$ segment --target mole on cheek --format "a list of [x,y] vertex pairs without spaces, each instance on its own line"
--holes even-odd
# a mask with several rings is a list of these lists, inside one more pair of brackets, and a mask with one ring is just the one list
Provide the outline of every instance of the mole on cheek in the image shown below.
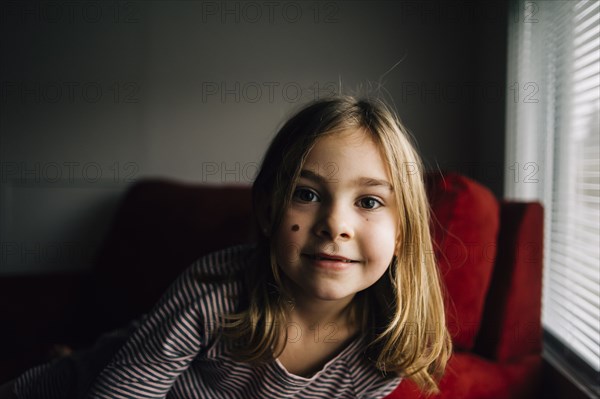
[[299,225],[295,224],[297,225],[293,225],[292,227],[292,231],[298,231],[299,229]]

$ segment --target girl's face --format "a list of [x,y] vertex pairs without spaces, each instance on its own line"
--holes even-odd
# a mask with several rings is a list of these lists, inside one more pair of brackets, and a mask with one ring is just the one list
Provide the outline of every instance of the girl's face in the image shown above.
[[397,208],[385,162],[375,142],[362,130],[352,129],[319,138],[310,152],[294,189],[292,200],[275,235],[277,261],[286,276],[291,280],[294,294],[312,299],[331,300],[347,299],[375,283],[387,269],[393,257],[398,232],[396,226]]

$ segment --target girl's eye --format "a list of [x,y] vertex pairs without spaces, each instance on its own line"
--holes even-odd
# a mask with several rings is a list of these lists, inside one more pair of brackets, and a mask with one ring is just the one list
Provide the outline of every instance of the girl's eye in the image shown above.
[[360,206],[364,208],[369,210],[376,209],[383,205],[381,202],[376,199],[372,197],[366,197],[358,201],[360,205]]
[[302,201],[307,202],[314,202],[319,200],[319,198],[317,194],[313,191],[305,188],[299,188],[294,191],[293,197]]

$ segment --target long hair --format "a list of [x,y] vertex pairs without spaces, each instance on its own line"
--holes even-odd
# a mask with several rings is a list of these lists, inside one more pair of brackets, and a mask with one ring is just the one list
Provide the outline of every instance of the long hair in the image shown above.
[[320,137],[352,128],[360,128],[374,140],[387,163],[398,207],[398,225],[399,237],[393,258],[386,272],[375,284],[354,296],[352,317],[357,319],[362,332],[370,336],[365,354],[375,367],[385,373],[393,372],[415,382],[425,393],[438,393],[437,383],[441,377],[452,349],[451,339],[445,324],[444,304],[441,284],[429,227],[430,210],[424,186],[422,162],[413,145],[410,136],[394,112],[381,99],[360,99],[350,96],[336,96],[313,101],[295,114],[282,126],[268,148],[252,188],[253,206],[256,221],[258,241],[255,258],[250,267],[243,271],[243,279],[246,292],[238,313],[222,315],[221,333],[227,341],[235,344],[234,358],[251,363],[268,361],[282,353],[287,337],[287,304],[293,298],[285,287],[280,269],[276,262],[272,232],[276,231],[289,204],[301,169],[308,154]]

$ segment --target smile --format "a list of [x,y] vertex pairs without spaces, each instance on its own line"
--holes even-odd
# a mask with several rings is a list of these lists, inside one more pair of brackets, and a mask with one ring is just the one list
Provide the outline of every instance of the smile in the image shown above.
[[358,261],[346,258],[342,256],[332,255],[331,255],[324,253],[319,253],[315,255],[306,255],[310,258],[317,261],[321,260],[328,261],[332,261],[348,263],[354,263],[358,262]]

